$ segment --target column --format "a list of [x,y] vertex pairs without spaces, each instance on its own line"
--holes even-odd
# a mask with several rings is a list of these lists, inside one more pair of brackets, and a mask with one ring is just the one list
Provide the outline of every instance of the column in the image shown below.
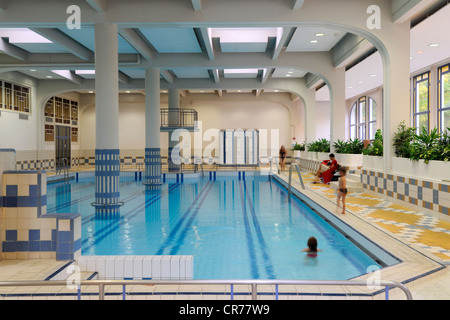
[[160,68],[147,68],[145,76],[145,90],[146,94],[145,99],[145,130],[146,134],[145,145],[145,171],[144,184],[146,185],[146,189],[152,189],[161,185],[161,163],[160,140]]
[[383,106],[382,110],[383,124],[382,130],[383,140],[383,165],[385,174],[393,172],[393,157],[395,157],[395,152],[392,141],[393,136],[397,130],[397,126],[403,121],[410,126],[411,105],[410,96],[410,30],[409,23],[405,23],[401,25],[395,25],[396,33],[392,38],[390,43],[385,43],[386,48],[380,50],[383,60],[383,75],[384,79],[383,94]]
[[330,150],[333,154],[334,150],[333,144],[339,140],[345,141],[345,132],[346,128],[345,123],[346,115],[345,84],[345,68],[338,68],[333,71],[333,78],[329,80],[331,80],[331,85],[329,86],[330,94]]
[[[180,115],[179,111],[180,105],[180,98],[179,93],[177,89],[169,89],[169,95],[168,99],[169,113],[168,119],[170,127],[180,127]],[[174,151],[175,146],[178,144],[178,141],[172,141],[171,139],[173,131],[171,130],[169,133],[168,156],[168,168],[169,172],[176,172],[180,171],[181,165],[181,160],[179,157],[179,150],[175,149]],[[172,157],[172,153],[178,157],[176,159]]]
[[109,23],[99,23],[95,25],[95,67],[96,73],[95,82],[96,96],[95,94],[96,128],[95,172],[95,180],[96,188],[94,205],[96,209],[97,214],[113,215],[119,212],[119,208],[122,204],[119,200],[120,194],[119,187],[120,169],[119,146],[119,135],[118,131],[119,125],[118,72],[118,31],[117,26]]

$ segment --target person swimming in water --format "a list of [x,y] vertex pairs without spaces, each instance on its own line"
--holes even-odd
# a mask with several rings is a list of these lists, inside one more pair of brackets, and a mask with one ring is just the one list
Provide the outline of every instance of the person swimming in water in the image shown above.
[[317,257],[317,253],[322,250],[317,248],[318,243],[316,238],[312,236],[308,239],[307,244],[308,247],[302,250],[302,252],[307,252],[307,257]]

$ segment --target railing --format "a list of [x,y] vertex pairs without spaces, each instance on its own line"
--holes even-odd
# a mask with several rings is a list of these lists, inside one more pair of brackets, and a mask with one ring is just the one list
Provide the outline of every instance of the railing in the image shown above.
[[299,177],[300,183],[303,189],[305,189],[305,187],[302,178],[299,168],[297,164],[290,164],[289,171],[289,178],[288,191],[288,195],[290,198],[292,191],[291,192],[292,180],[292,168],[295,167],[298,175]]
[[257,288],[258,285],[275,285],[275,296],[278,301],[278,286],[283,285],[300,285],[331,286],[366,286],[371,285],[385,288],[385,299],[389,300],[389,292],[390,288],[399,288],[405,293],[407,300],[412,300],[412,294],[406,286],[400,283],[391,281],[380,281],[375,284],[368,283],[367,281],[345,280],[341,281],[323,280],[174,280],[84,280],[73,283],[70,281],[28,281],[0,282],[0,287],[9,287],[54,286],[73,286],[78,288],[78,299],[81,299],[81,286],[98,286],[99,290],[99,300],[104,300],[105,296],[105,286],[112,286],[123,285],[123,298],[125,301],[126,293],[126,286],[131,285],[192,285],[196,286],[201,285],[230,285],[230,298],[233,299],[233,285],[250,285],[252,300],[257,300],[258,293]]
[[193,109],[177,108],[164,108],[160,110],[161,118],[161,128],[195,128],[195,122],[198,121],[198,115],[197,111]]
[[57,175],[63,172],[64,178],[64,180],[67,180],[69,175],[68,172],[68,159],[66,158],[60,158],[58,167],[55,172],[55,175]]

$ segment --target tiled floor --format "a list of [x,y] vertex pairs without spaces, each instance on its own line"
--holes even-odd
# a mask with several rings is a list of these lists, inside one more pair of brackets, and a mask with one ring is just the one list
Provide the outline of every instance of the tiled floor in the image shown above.
[[[450,299],[450,274],[448,267],[438,272],[433,272],[441,265],[435,262],[450,262],[450,224],[428,215],[411,210],[365,193],[349,194],[347,198],[347,212],[344,216],[336,210],[335,191],[327,185],[319,184],[312,184],[314,177],[307,173],[302,173],[306,186],[305,194],[311,198],[355,228],[363,229],[366,236],[373,239],[390,250],[403,260],[401,264],[383,269],[383,279],[402,282],[402,279],[410,279],[428,272],[432,274],[406,284],[415,299]],[[229,286],[199,286],[195,288],[191,286],[135,286],[127,288],[127,299],[230,299],[230,294],[219,294],[229,291]],[[0,281],[14,281],[43,280],[65,263],[50,260],[0,260]],[[31,288],[0,287],[0,299],[76,299],[75,290],[65,287],[35,287]],[[285,286],[280,288],[280,299],[328,299],[337,298],[370,299],[372,298],[355,295],[346,297],[329,295],[334,292],[363,293],[367,291],[363,288],[355,291],[347,288],[333,287],[317,287]],[[82,299],[98,299],[98,288],[94,286],[83,288]],[[235,287],[235,299],[250,299],[249,287]],[[106,296],[110,299],[121,299],[122,287],[107,287],[106,292],[118,294]],[[271,294],[257,296],[260,299],[274,299],[274,288],[270,286],[260,287],[261,291]],[[391,292],[390,299],[405,299],[404,293],[397,289]],[[327,292],[327,295],[302,295],[306,292]],[[298,296],[285,295],[286,292],[297,292]],[[287,175],[281,174],[281,178],[287,181]],[[385,295],[380,295],[376,298],[383,299]],[[35,296],[27,295],[31,293]]]

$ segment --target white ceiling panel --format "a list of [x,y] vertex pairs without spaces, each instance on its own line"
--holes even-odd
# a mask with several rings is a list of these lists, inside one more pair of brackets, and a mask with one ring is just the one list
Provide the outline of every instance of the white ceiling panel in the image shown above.
[[194,31],[192,28],[139,28],[141,32],[156,50],[160,53],[200,53],[203,51],[201,49]]
[[[346,34],[344,32],[325,28],[313,27],[298,27],[294,33],[286,49],[286,52],[297,52],[320,51],[328,51],[332,49],[337,43]],[[311,41],[317,41],[317,43],[311,43]]]
[[293,69],[287,68],[276,68],[272,75],[272,78],[290,78],[288,77],[297,78],[303,78],[307,73],[306,71]]
[[[60,30],[84,46],[92,51],[95,51],[95,32],[94,28],[87,28],[86,27],[79,29],[72,29],[72,30],[65,28],[60,28]],[[137,52],[127,41],[123,39],[119,33],[118,38],[118,53],[135,53]]]
[[184,68],[183,68],[179,68],[181,69],[173,69],[172,72],[179,78],[210,78],[210,76],[207,69]]
[[225,79],[226,78],[256,78],[258,74],[259,70],[257,69],[226,69],[224,70],[223,70]]
[[[450,4],[449,4],[428,18],[411,29],[411,42],[410,53],[411,57],[410,64],[411,72],[413,73],[421,69],[449,58],[450,48],[450,37],[448,33],[450,29]],[[429,46],[434,44],[438,46]]]

